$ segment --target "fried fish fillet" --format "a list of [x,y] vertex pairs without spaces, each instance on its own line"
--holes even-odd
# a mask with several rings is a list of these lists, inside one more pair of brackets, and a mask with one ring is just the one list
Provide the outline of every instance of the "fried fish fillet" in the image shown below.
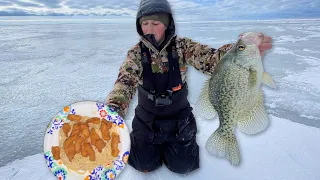
[[62,127],[62,129],[66,137],[68,137],[68,134],[71,129],[71,127],[69,123],[64,123]]
[[82,117],[80,115],[68,114],[67,119],[68,119],[72,121],[80,121]]
[[58,146],[52,146],[51,151],[53,155],[53,157],[55,160],[59,160],[60,158],[60,147]]
[[112,123],[111,121],[107,121],[104,119],[102,119],[101,124],[100,131],[101,129],[102,137],[103,139],[109,141],[111,139],[109,130],[110,130],[111,127],[112,129]]
[[117,157],[119,153],[120,152],[118,148],[118,144],[120,143],[120,137],[117,133],[113,132],[112,134],[111,145],[111,150],[112,150],[111,154],[113,157]]
[[99,124],[100,122],[100,118],[98,117],[91,117],[93,118],[89,118],[86,122],[86,123]]

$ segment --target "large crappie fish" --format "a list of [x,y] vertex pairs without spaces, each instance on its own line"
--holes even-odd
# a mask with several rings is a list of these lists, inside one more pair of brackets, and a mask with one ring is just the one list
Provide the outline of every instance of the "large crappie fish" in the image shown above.
[[241,33],[237,42],[222,58],[210,78],[206,83],[196,104],[196,109],[202,118],[209,119],[213,119],[216,113],[218,114],[220,123],[218,128],[209,138],[206,143],[206,149],[210,154],[228,159],[231,164],[237,166],[240,162],[240,156],[239,147],[234,133],[236,125],[242,132],[249,134],[255,134],[260,132],[267,128],[269,121],[264,106],[263,94],[260,88],[261,82],[275,89],[275,84],[271,77],[264,71],[258,46],[260,45],[263,39],[263,34],[254,32]]

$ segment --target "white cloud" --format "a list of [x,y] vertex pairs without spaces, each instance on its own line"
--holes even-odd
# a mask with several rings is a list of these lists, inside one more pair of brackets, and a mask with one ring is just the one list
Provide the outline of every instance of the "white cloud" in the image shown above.
[[[237,19],[256,19],[284,17],[289,17],[296,18],[300,16],[314,16],[319,17],[320,13],[318,10],[320,7],[320,1],[306,0],[295,1],[285,0],[262,0],[258,1],[254,0],[245,1],[231,0],[169,0],[175,17],[178,20],[214,20]],[[48,14],[52,13],[71,14],[85,14],[106,15],[110,14],[119,15],[135,16],[139,5],[139,0],[89,0],[91,1],[83,0],[17,0],[7,1],[8,0],[1,2],[0,11],[6,11],[14,9],[20,10],[34,14]]]
[[[197,18],[206,20],[209,19],[246,19],[251,18],[280,17],[286,15],[295,18],[299,15],[311,13],[320,17],[320,13],[318,10],[320,7],[320,1],[315,2],[311,0],[291,1],[285,0],[262,0],[258,1],[254,0],[247,1],[229,0],[224,0],[210,1],[204,0],[195,2],[185,0],[187,1],[179,1],[180,4],[193,5],[186,8],[182,5],[178,5],[175,7],[177,12],[181,13],[181,16],[190,15],[196,16]],[[173,4],[177,2],[177,0],[172,0]],[[179,16],[179,14],[176,15]]]

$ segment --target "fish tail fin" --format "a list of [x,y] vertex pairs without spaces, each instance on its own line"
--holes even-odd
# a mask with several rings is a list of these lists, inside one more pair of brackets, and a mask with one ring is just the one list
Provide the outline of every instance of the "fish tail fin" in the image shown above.
[[229,132],[220,127],[209,137],[209,138],[206,143],[206,150],[212,155],[219,157],[225,157],[232,165],[237,166],[240,164],[240,153],[237,141],[235,136],[233,132]]
[[269,123],[269,121],[266,113],[264,107],[263,99],[263,95],[261,91],[260,91],[255,105],[253,109],[246,115],[240,120],[238,122],[238,126],[239,130],[247,134],[253,135],[251,134],[256,134],[264,130],[268,127]]

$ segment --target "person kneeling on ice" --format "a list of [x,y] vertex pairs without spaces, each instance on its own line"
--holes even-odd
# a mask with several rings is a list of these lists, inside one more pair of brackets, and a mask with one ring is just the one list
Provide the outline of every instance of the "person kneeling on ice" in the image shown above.
[[[131,147],[128,163],[137,170],[143,172],[148,172],[153,171],[160,167],[163,163],[173,172],[181,174],[186,174],[194,170],[199,168],[199,147],[196,141],[197,125],[192,110],[187,98],[188,92],[186,77],[187,65],[191,65],[200,71],[206,74],[211,74],[215,69],[220,59],[232,46],[232,44],[227,44],[217,49],[195,42],[190,39],[176,36],[175,31],[175,25],[170,5],[166,0],[141,0],[136,19],[136,28],[142,40],[129,50],[126,58],[120,68],[118,77],[111,92],[108,94],[106,104],[118,112],[120,116],[124,117],[127,112],[130,102],[138,88],[138,104],[135,110],[135,115],[132,124],[132,132],[130,133]],[[266,41],[266,43],[262,43],[260,50],[262,55],[264,50],[270,49],[271,45],[270,41]]]

